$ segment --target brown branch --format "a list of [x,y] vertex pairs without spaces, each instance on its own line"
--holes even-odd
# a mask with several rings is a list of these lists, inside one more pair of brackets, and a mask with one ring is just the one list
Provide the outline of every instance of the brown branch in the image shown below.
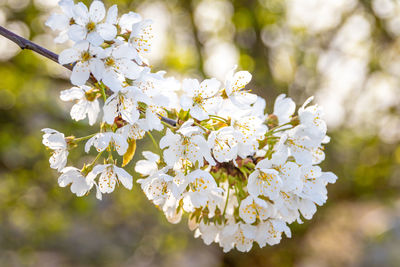
[[[55,62],[59,64],[58,57],[58,55],[53,52],[46,49],[10,31],[0,26],[0,35],[1,35],[17,44],[22,50],[26,49],[31,50]],[[73,66],[73,64],[67,64],[69,65],[64,65],[64,67],[70,70],[72,70]]]
[[[1,26],[0,27],[0,35],[1,35],[10,40],[19,46],[22,50],[27,49],[35,52],[57,63],[58,64],[60,64],[58,58],[59,58],[58,54],[55,53],[41,46],[22,37],[8,30]],[[177,123],[175,120],[168,118],[159,115],[161,120],[166,123],[170,125],[176,127]],[[66,65],[62,65],[69,70],[73,69],[74,64],[68,64]],[[91,79],[94,79],[93,81],[94,83],[98,82],[91,75]]]

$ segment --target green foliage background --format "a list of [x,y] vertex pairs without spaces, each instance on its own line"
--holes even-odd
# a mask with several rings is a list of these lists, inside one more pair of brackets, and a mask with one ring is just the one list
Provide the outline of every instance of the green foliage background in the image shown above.
[[[137,185],[131,192],[121,188],[100,202],[95,199],[94,194],[81,198],[74,197],[67,188],[58,188],[57,173],[49,168],[48,159],[49,153],[41,144],[41,128],[49,127],[68,134],[83,136],[97,130],[82,123],[73,122],[68,115],[70,105],[60,101],[58,97],[60,91],[70,86],[64,70],[58,65],[28,51],[18,52],[14,44],[8,42],[0,48],[2,54],[14,53],[0,62],[0,266],[240,266],[400,266],[400,194],[400,146],[398,141],[383,142],[376,129],[361,132],[351,125],[344,124],[330,132],[333,141],[326,148],[327,158],[322,168],[335,172],[339,178],[336,184],[328,186],[329,196],[327,204],[319,209],[312,221],[292,225],[293,238],[284,240],[278,245],[261,249],[256,247],[249,253],[231,252],[225,255],[217,245],[206,246],[190,232],[185,219],[178,225],[170,225],[158,210],[148,202]],[[236,30],[232,41],[239,51],[239,68],[250,70],[254,75],[252,86],[256,92],[266,98],[268,105],[267,110],[271,112],[274,98],[281,93],[289,93],[299,105],[313,90],[300,87],[291,91],[293,80],[276,79],[271,61],[272,53],[263,43],[261,33],[264,26],[283,25],[286,14],[285,2],[277,0],[263,1],[229,0],[232,11],[231,23]],[[193,22],[194,8],[199,1],[187,0],[160,1],[177,21],[188,24],[184,28],[192,40],[182,47],[172,24],[168,29],[165,49],[167,52],[154,69],[205,78],[203,45],[204,39],[194,37],[198,30]],[[2,26],[18,27],[28,37],[55,51],[62,50],[53,44],[44,23],[49,11],[38,1],[10,1],[0,0],[0,21]],[[380,50],[399,41],[386,33],[380,19],[373,14],[370,1],[359,1],[356,6],[375,21],[372,35],[374,46],[368,72],[376,71]],[[325,42],[339,29],[340,24],[323,35],[314,35],[301,28],[292,30],[299,38],[293,54],[293,65],[307,67],[311,73],[316,73],[315,67],[319,54],[314,54],[315,58],[306,57],[301,47],[310,40],[321,40]],[[155,1],[106,0],[107,5],[118,4],[121,12],[137,9]],[[152,149],[151,141],[145,139],[140,142],[134,162],[141,157],[140,150]],[[83,151],[79,150],[72,153],[70,162],[82,163],[79,158]],[[398,116],[400,107],[390,107],[387,112]],[[134,163],[129,163],[128,168],[135,176],[133,169]],[[358,99],[349,100],[349,105]]]

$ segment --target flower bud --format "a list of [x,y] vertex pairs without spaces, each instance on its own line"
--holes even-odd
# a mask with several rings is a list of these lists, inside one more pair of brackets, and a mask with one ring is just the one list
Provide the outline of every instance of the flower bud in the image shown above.
[[269,114],[267,120],[267,125],[269,128],[273,128],[279,125],[279,121],[277,116],[274,114]]

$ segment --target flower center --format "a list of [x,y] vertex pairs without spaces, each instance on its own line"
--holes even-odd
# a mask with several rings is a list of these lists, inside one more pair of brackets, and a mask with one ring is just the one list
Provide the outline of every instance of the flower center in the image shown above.
[[81,56],[81,60],[82,62],[86,62],[86,61],[90,60],[91,56],[89,52],[85,51],[86,52],[83,52]]
[[89,22],[86,26],[86,28],[88,32],[92,32],[96,27],[96,24],[93,22]]
[[110,67],[114,66],[115,64],[115,60],[112,58],[110,57],[106,59],[105,64]]

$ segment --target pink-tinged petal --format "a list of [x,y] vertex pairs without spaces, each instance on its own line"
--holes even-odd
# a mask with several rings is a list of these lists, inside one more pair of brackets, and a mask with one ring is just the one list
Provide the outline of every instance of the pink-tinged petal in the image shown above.
[[78,62],[74,67],[70,79],[71,77],[71,80],[72,84],[77,85],[84,85],[87,81],[89,79],[90,73],[89,69],[88,62]]
[[101,23],[103,24],[99,24],[96,29],[100,36],[105,40],[110,41],[114,39],[116,37],[117,33],[117,29],[114,25],[106,23]]
[[90,44],[91,44],[95,46],[100,46],[104,41],[104,40],[100,35],[98,32],[94,31],[93,31],[88,34],[86,39],[88,39],[86,40],[90,42]]
[[80,59],[80,54],[74,49],[70,48],[72,49],[67,49],[61,52],[59,56],[59,62],[62,66],[63,65],[75,62]]
[[89,16],[91,21],[97,23],[104,19],[106,11],[105,10],[104,4],[100,1],[93,1],[90,7],[89,12]]
[[77,42],[85,39],[87,34],[87,31],[85,27],[83,26],[77,25],[73,25],[69,28],[68,33],[68,35],[71,40]]

